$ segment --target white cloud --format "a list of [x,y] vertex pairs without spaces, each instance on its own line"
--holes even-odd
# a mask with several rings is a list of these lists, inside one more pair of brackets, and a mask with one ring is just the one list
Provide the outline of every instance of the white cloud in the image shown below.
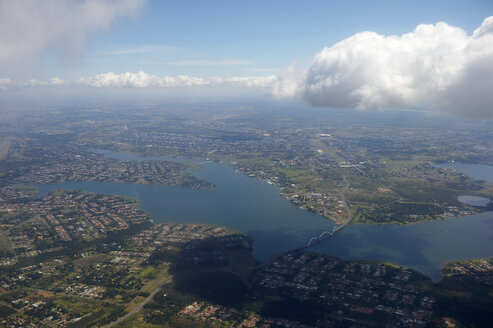
[[19,68],[35,61],[42,51],[49,47],[64,53],[77,52],[82,48],[87,35],[107,29],[114,21],[121,17],[137,13],[146,0],[123,0],[119,1],[111,0],[26,0],[5,1],[1,0],[0,5],[0,70],[15,65]]
[[48,81],[40,81],[33,79],[31,79],[24,83],[25,86],[56,86],[65,85],[69,84],[69,82],[58,78],[57,77],[53,77]]
[[208,85],[211,83],[210,82],[202,78],[198,77],[192,77],[185,75],[180,75],[176,77],[166,77],[161,79],[162,83],[161,86],[166,87],[176,87],[174,86],[183,87],[188,87],[197,86]]
[[420,25],[412,32],[399,36],[386,36],[371,32],[362,32],[323,49],[314,59],[311,65],[302,77],[293,76],[288,68],[279,78],[273,89],[273,95],[285,97],[301,97],[313,105],[318,106],[370,110],[394,107],[425,106],[462,115],[485,117],[493,117],[493,38],[493,17],[488,17],[483,23],[470,37],[463,29],[440,22],[433,25]]
[[119,88],[124,87],[137,88],[160,87],[191,87],[213,85],[213,86],[228,85],[236,87],[257,88],[270,88],[277,78],[274,75],[265,77],[253,77],[255,76],[224,78],[215,77],[208,79],[184,75],[160,77],[148,74],[141,71],[137,73],[128,73],[116,74],[111,72],[100,74],[93,76],[79,79],[78,84],[93,87],[110,87]]
[[276,75],[269,75],[271,76],[261,77],[252,76],[242,77],[235,77],[224,79],[222,83],[228,83],[234,86],[240,87],[255,88],[270,88],[274,84],[277,79]]
[[282,70],[279,75],[274,82],[272,86],[272,95],[277,98],[286,98],[293,97],[299,95],[299,88],[301,84],[302,80],[301,74],[297,71],[295,61],[290,66]]
[[79,79],[78,84],[94,87],[107,87],[120,88],[124,87],[137,88],[160,87],[175,87],[196,86],[209,84],[209,82],[201,78],[185,76],[186,75],[181,75],[174,77],[159,77],[147,74],[147,73],[141,71],[137,73],[133,73],[127,72],[128,73],[117,74],[110,72],[96,75],[91,77]]
[[8,86],[11,82],[10,78],[0,78],[0,90],[6,90]]
[[158,86],[159,82],[159,78],[147,74],[143,72],[133,73],[126,72],[128,73],[117,74],[111,72],[100,74],[91,77],[79,79],[79,84],[86,85],[92,87],[137,87],[141,88],[145,87]]

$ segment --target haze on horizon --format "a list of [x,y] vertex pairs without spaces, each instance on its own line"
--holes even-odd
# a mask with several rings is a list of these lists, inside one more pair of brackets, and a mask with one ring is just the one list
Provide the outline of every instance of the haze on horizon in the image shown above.
[[401,108],[415,108],[444,115],[483,119],[493,119],[493,3],[487,0],[465,1],[404,2],[382,1],[369,2],[353,0],[342,3],[318,1],[303,4],[295,1],[251,1],[244,3],[227,1],[201,2],[142,0],[60,0],[16,1],[0,0],[0,107],[15,103],[32,104],[95,100],[110,103],[118,99],[131,102],[164,102],[176,99],[247,99],[303,102],[316,107],[356,109],[362,111]]

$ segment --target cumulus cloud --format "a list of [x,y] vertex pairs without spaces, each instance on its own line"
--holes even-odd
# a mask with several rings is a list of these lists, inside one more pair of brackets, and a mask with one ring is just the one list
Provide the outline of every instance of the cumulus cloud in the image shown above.
[[174,77],[158,77],[141,71],[137,73],[132,73],[128,72],[120,74],[116,74],[111,72],[100,74],[86,78],[81,78],[78,82],[79,84],[97,88],[102,87],[112,87],[120,88],[124,87],[135,88],[162,87],[173,87],[196,86],[209,84],[207,83],[209,82],[201,78],[191,77],[185,75],[181,75]]
[[141,71],[137,73],[132,73],[128,72],[120,74],[116,74],[112,72],[105,73],[85,78],[79,79],[78,84],[97,88],[104,87],[123,88],[121,87],[136,88],[163,87],[192,87],[214,85],[212,86],[229,85],[237,87],[258,88],[270,88],[277,78],[274,75],[265,77],[241,77],[223,78],[215,77],[208,79],[184,75],[160,77],[148,74]]
[[48,81],[40,81],[33,79],[31,79],[24,83],[25,86],[56,86],[65,85],[69,84],[69,82],[58,78],[57,77],[53,77]]
[[276,78],[273,83],[271,92],[274,97],[279,98],[294,97],[300,93],[299,87],[301,86],[302,78],[300,74],[296,69],[296,62],[293,62],[290,66],[282,70]]
[[0,5],[0,69],[16,64],[20,66],[37,58],[43,50],[49,47],[65,52],[77,51],[81,49],[88,34],[107,29],[116,19],[137,13],[146,0],[23,0],[7,1],[1,0]]
[[289,67],[278,79],[273,89],[273,95],[284,97],[299,97],[316,106],[370,110],[395,107],[424,106],[461,115],[484,117],[493,117],[493,52],[493,17],[488,17],[470,37],[463,29],[442,22],[432,25],[425,24],[417,26],[414,31],[400,36],[386,36],[371,32],[361,32],[324,49],[316,55],[310,66],[301,77],[291,75]]
[[221,82],[224,83],[230,84],[238,87],[257,88],[271,88],[276,81],[277,81],[277,77],[274,75],[263,77],[252,76],[242,77],[234,77],[225,79]]

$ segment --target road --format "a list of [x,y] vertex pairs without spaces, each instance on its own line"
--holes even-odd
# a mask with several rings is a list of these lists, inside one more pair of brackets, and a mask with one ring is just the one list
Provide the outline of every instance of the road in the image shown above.
[[347,190],[349,189],[350,185],[351,184],[347,181],[346,176],[343,176],[343,179],[346,184],[346,185],[340,193],[340,196],[343,202],[347,212],[347,220],[340,225],[340,226],[336,228],[336,231],[340,230],[343,227],[351,222],[352,218],[352,214],[350,208],[344,195]]
[[[16,260],[17,263],[18,259],[17,255],[15,251],[14,244],[12,242],[10,235],[8,235],[8,238],[10,245],[11,248]],[[7,235],[9,232],[10,231],[7,231]]]
[[346,176],[343,176],[343,179],[346,184],[346,185],[339,193],[340,197],[343,202],[344,205],[347,212],[347,220],[343,221],[339,226],[335,225],[332,231],[325,231],[317,237],[317,236],[312,237],[309,241],[307,245],[299,248],[297,249],[303,249],[308,248],[316,243],[317,243],[321,241],[323,237],[327,236],[332,237],[335,233],[343,228],[350,223],[353,217],[350,208],[344,195],[345,193],[349,188],[351,184],[347,181]]
[[0,160],[5,160],[7,157],[9,149],[10,143],[9,141],[0,141]]
[[158,287],[146,298],[136,307],[132,310],[123,316],[112,322],[102,327],[105,328],[109,328],[122,322],[127,319],[134,314],[141,310],[143,306],[153,299],[154,296],[160,291],[161,291],[164,286],[170,283],[172,279],[171,278],[166,281],[160,286]]

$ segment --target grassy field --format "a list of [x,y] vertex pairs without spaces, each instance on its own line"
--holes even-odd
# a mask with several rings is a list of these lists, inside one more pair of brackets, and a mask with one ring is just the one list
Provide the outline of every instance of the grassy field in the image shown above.
[[95,255],[89,256],[76,260],[72,261],[74,265],[80,267],[87,267],[93,264],[100,263],[101,263],[110,258],[110,257],[104,254],[97,254]]
[[141,271],[137,274],[137,278],[140,278],[144,280],[148,281],[140,290],[140,294],[130,301],[125,308],[125,312],[129,312],[142,303],[146,297],[159,287],[163,285],[165,282],[171,278],[171,276],[168,271],[168,265],[162,265],[157,268],[152,266],[147,266]]
[[217,326],[213,326],[209,324],[196,321],[192,321],[185,318],[180,318],[176,317],[172,318],[168,321],[160,324],[154,324],[144,321],[144,316],[142,312],[138,312],[126,320],[113,327],[118,328],[200,328],[219,327]]

